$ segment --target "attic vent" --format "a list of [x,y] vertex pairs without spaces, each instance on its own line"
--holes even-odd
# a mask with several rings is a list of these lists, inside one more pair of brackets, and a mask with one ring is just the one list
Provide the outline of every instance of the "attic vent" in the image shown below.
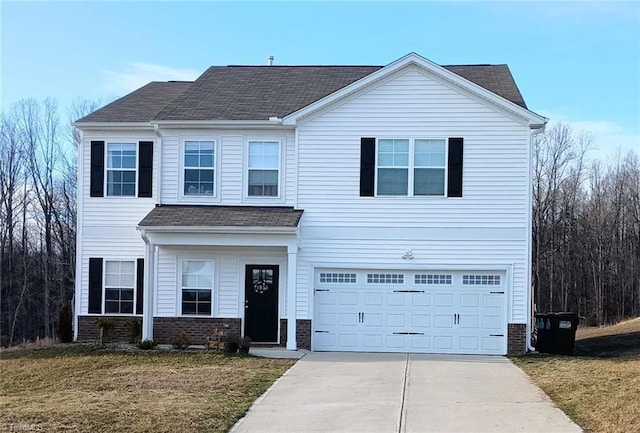
[[267,66],[271,66],[273,65],[274,57],[275,56],[272,55],[268,56],[267,61]]

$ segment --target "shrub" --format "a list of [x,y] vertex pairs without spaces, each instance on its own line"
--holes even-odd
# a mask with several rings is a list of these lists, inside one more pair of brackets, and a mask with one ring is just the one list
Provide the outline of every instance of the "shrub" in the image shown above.
[[250,337],[244,336],[246,337],[240,337],[238,340],[238,344],[240,354],[241,353],[248,354],[251,344],[252,341]]
[[142,336],[142,320],[138,318],[133,318],[126,322],[126,325],[129,343],[133,344],[140,343]]
[[115,329],[116,322],[114,319],[105,317],[100,317],[95,320],[95,323],[99,330],[99,342],[102,347],[104,339],[108,338],[112,330]]
[[192,344],[192,337],[185,332],[183,331],[179,331],[174,337],[172,341],[172,344],[173,348],[177,349],[184,350],[189,346]]
[[57,328],[57,336],[61,343],[69,343],[73,341],[73,315],[72,311],[71,304],[67,299],[63,303],[59,313]]
[[151,340],[144,340],[138,343],[138,347],[143,350],[149,350],[154,349],[157,345],[157,343],[155,341]]

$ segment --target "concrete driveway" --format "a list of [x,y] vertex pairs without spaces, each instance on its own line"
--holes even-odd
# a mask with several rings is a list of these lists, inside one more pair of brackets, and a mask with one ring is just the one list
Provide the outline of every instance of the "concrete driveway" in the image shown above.
[[527,376],[504,357],[400,354],[310,353],[304,357],[264,394],[230,432],[236,433],[331,432],[368,433],[383,432],[582,432],[580,428],[554,406],[545,394],[530,382]]

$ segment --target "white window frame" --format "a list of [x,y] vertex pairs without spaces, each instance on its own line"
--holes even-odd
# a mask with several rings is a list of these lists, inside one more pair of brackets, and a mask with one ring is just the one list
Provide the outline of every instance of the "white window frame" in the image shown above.
[[[177,302],[176,309],[176,317],[187,317],[198,318],[215,317],[218,306],[217,297],[216,299],[218,283],[216,279],[218,274],[216,266],[217,266],[217,259],[210,256],[183,256],[178,261],[176,280],[177,295],[176,298]],[[196,314],[183,314],[182,303],[183,305],[183,290],[186,288],[182,286],[182,280],[183,262],[195,261],[208,262],[212,263],[212,272],[211,279],[212,283],[211,292],[211,311],[210,315]],[[203,290],[202,288],[188,288],[185,289]]]
[[[244,201],[270,202],[282,202],[284,197],[284,184],[283,180],[284,164],[283,146],[284,140],[279,137],[257,136],[259,137],[246,137],[244,145],[244,157],[243,180],[243,197]],[[263,196],[249,195],[249,170],[251,169],[249,165],[249,155],[250,143],[254,142],[272,142],[278,144],[278,177],[278,194],[275,196]]]
[[[220,142],[219,137],[203,136],[186,136],[180,138],[179,153],[178,197],[181,202],[197,203],[208,202],[218,202],[220,196],[219,192],[220,184],[219,152],[220,148],[219,144]],[[214,183],[212,196],[200,195],[190,195],[184,193],[185,175],[185,142],[197,141],[200,142],[206,141],[213,142],[214,151],[213,160],[213,168],[214,172],[213,181]]]
[[[138,140],[124,139],[113,139],[105,142],[104,157],[104,192],[103,197],[108,198],[126,199],[137,198],[138,194],[139,181],[138,176],[139,154],[139,144]],[[110,195],[108,187],[108,175],[109,171],[133,171],[135,179],[134,195]],[[117,169],[109,168],[109,145],[121,145],[123,144],[133,144],[135,148],[135,168]]]
[[[114,316],[123,316],[127,317],[138,316],[142,316],[136,314],[137,304],[137,272],[138,272],[136,259],[108,258],[103,258],[102,285],[102,309],[103,315]],[[123,288],[128,289],[128,287],[108,287],[106,282],[107,266],[107,262],[129,262],[133,263],[133,306],[132,313],[110,313],[106,311],[106,294],[108,288],[114,288],[121,289]]]
[[[415,197],[427,199],[438,199],[447,198],[448,182],[448,156],[449,150],[448,141],[448,137],[432,136],[419,136],[413,137],[401,136],[385,137],[376,137],[375,160],[375,178],[374,183],[375,193],[375,197],[394,199],[400,199],[410,197]],[[408,166],[407,195],[395,195],[379,194],[378,189],[378,183],[379,177],[378,172],[379,168],[393,168],[385,166],[379,166],[378,156],[379,152],[379,140],[409,140],[409,145]],[[442,195],[414,195],[414,189],[415,168],[443,168],[437,167],[415,166],[415,140],[443,140],[445,145],[444,166],[444,187]],[[403,167],[394,167],[397,168],[405,168]]]

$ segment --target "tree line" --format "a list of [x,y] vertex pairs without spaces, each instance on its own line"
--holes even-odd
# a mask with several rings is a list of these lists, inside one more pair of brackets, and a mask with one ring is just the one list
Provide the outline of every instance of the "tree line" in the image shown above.
[[533,267],[532,272],[535,304],[538,312],[559,311],[575,311],[586,324],[599,326],[609,324],[640,315],[640,164],[638,154],[632,151],[617,155],[607,162],[587,160],[586,156],[591,146],[591,137],[584,133],[577,134],[565,125],[559,124],[549,128],[536,139],[533,151],[534,182],[533,193]]
[[[591,143],[588,134],[574,132],[567,125],[557,124],[536,137],[533,152],[533,273],[534,299],[537,311],[575,311],[589,324],[601,325],[640,315],[640,164],[637,153],[630,152],[610,162],[588,161],[586,157]],[[77,99],[63,112],[53,98],[40,101],[30,99],[18,102],[0,116],[0,334],[2,346],[55,335],[60,310],[65,306],[73,308],[75,272],[76,218],[76,164],[79,135],[72,125],[73,121],[96,109],[100,103]]]
[[28,99],[18,102],[0,116],[0,343],[5,346],[28,340],[55,336],[59,311],[64,305],[71,306],[74,291],[76,230],[76,152],[79,134],[71,125],[72,121],[97,108],[98,103],[77,99],[66,109],[66,118],[61,118],[61,111],[55,99],[38,100]]

